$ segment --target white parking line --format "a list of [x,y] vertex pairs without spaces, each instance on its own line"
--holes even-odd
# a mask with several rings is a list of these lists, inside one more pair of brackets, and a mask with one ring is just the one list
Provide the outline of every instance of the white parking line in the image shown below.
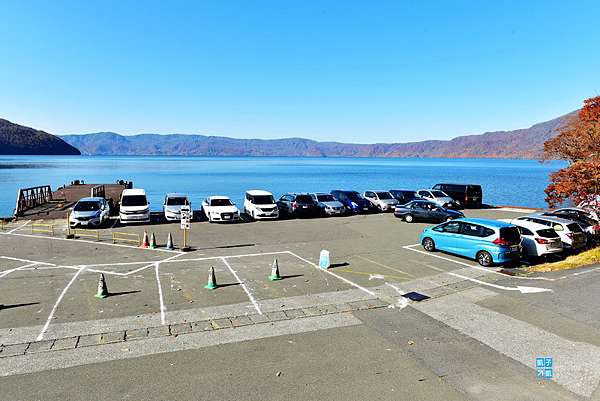
[[156,263],[154,264],[155,268],[155,272],[158,289],[159,298],[160,304],[160,308],[161,324],[165,326],[165,309],[162,290],[159,274],[159,265],[160,264]]
[[296,254],[291,251],[285,251],[295,257],[314,267],[319,270],[329,274],[343,281],[348,284],[365,292],[373,296],[377,296],[374,292],[351,281],[331,271],[326,269],[322,269],[316,264]]
[[32,263],[45,265],[52,266],[56,266],[55,264],[51,263],[44,262],[31,260],[27,259],[13,257],[5,256],[0,256],[0,258],[10,260],[23,262],[28,263]]
[[37,263],[34,262],[20,267],[7,270],[1,273],[0,274],[0,278],[1,278],[15,271],[24,270],[28,268],[37,264]]
[[30,220],[26,220],[25,223],[7,232],[7,234],[11,234],[20,229],[26,226],[30,223]]
[[242,287],[246,293],[248,297],[254,306],[258,313],[258,314],[262,315],[263,313],[260,308],[259,305],[247,287],[244,282],[243,283],[237,274],[237,273],[230,265],[227,261],[225,257],[221,258],[220,258],[229,270],[234,276],[235,278]]
[[74,274],[72,278],[62,291],[54,305],[49,316],[48,317],[40,333],[36,339],[36,341],[41,341],[48,328],[51,321],[57,308],[62,299],[70,287],[77,278],[85,269],[85,267],[82,267]]

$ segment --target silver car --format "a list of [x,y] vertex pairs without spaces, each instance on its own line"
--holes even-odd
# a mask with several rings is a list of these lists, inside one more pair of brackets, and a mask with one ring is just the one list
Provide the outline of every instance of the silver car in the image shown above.
[[418,195],[423,198],[436,203],[440,206],[445,208],[452,209],[458,209],[459,206],[454,199],[444,192],[439,190],[431,189],[421,189],[417,191]]
[[85,227],[92,226],[100,226],[110,218],[110,208],[106,199],[99,197],[87,197],[79,200],[72,209],[69,218],[69,225],[73,228],[79,226]]
[[371,202],[379,211],[386,212],[393,212],[395,207],[398,203],[398,202],[389,191],[380,191],[370,190],[364,192],[363,196]]
[[311,193],[310,196],[316,201],[318,205],[323,211],[327,216],[341,215],[346,211],[343,204],[335,199],[331,194],[327,193]]

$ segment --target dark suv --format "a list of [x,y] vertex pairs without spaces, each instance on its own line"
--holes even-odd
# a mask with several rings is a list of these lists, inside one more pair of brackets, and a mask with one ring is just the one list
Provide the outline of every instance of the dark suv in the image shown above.
[[433,186],[432,189],[443,191],[456,201],[462,207],[466,207],[481,208],[482,204],[482,189],[480,185],[468,184],[456,184],[440,183]]
[[289,193],[284,195],[276,202],[281,213],[288,216],[316,216],[321,214],[321,209],[311,195],[307,194],[301,194]]
[[347,211],[355,214],[364,213],[371,213],[376,211],[376,210],[370,201],[364,198],[359,192],[355,191],[337,190],[331,191],[331,195],[343,204]]

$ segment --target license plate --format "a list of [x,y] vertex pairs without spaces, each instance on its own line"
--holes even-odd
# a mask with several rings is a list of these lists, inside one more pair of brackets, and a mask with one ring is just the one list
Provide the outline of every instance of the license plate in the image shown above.
[[231,218],[229,215],[225,215],[224,217],[223,215],[223,219],[228,220]]
[[366,207],[362,209],[364,210],[362,211],[366,211],[370,210]]
[[88,225],[88,221],[82,221],[79,223],[83,226],[84,225]]
[[514,245],[510,247],[511,251],[518,251],[519,248],[518,245]]

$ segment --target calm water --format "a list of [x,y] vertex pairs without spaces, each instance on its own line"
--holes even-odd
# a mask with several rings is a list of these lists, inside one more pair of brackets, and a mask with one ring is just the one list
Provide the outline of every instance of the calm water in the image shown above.
[[536,207],[544,206],[544,190],[550,172],[561,167],[561,161],[544,164],[531,160],[445,159],[316,158],[228,157],[166,157],[0,156],[0,216],[12,215],[15,204],[17,190],[22,187],[50,184],[53,189],[75,179],[81,179],[88,183],[112,183],[119,179],[132,180],[135,187],[147,189],[152,210],[160,210],[166,192],[184,192],[191,196],[194,207],[198,207],[202,198],[212,194],[225,194],[241,205],[244,191],[248,189],[266,189],[278,196],[284,192],[327,191],[334,189],[355,189],[361,191],[368,189],[417,188],[429,187],[439,182],[479,183],[483,186],[484,202],[492,204],[506,204]]

